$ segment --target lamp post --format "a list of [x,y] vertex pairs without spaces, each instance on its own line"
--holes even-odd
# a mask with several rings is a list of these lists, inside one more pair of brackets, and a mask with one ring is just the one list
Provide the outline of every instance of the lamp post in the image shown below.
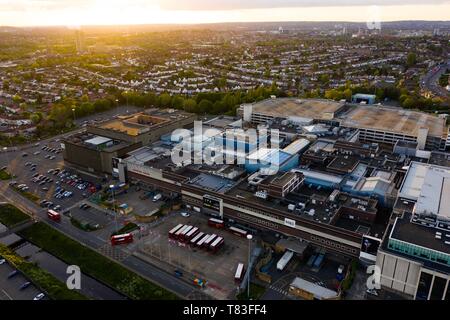
[[76,125],[75,120],[76,122],[75,109],[73,106],[72,110],[74,122],[75,126]]
[[251,234],[249,234],[248,233],[247,238],[249,241],[248,259],[248,269],[247,286],[247,291],[248,299],[250,299],[250,280],[251,270],[250,266],[251,252],[251,242],[252,238],[253,238]]
[[116,232],[118,231],[117,218],[117,214],[115,208],[114,190],[114,188],[116,187],[112,184],[109,186],[112,192],[113,209],[115,222],[115,226]]
[[3,151],[6,153],[6,157],[8,161],[7,161],[9,166],[10,164],[11,166],[11,167],[9,171],[10,179],[11,184],[13,180],[12,166],[10,162],[10,159],[8,153],[8,149],[7,147],[3,147]]

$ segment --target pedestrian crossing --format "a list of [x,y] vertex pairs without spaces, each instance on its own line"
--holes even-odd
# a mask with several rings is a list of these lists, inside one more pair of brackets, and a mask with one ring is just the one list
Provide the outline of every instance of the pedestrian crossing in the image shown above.
[[270,285],[269,288],[270,289],[279,293],[283,295],[288,295],[289,293],[288,291],[282,288],[272,285]]
[[130,253],[124,251],[124,250],[117,248],[113,247],[109,244],[105,244],[105,245],[99,248],[98,251],[104,255],[108,256],[114,259],[119,261],[123,261],[125,259],[130,256]]

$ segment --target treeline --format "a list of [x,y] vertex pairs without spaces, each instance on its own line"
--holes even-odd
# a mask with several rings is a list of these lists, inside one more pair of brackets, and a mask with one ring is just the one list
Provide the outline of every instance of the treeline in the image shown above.
[[120,92],[112,93],[106,97],[91,102],[88,97],[84,96],[77,100],[70,98],[66,98],[53,105],[46,116],[39,112],[31,114],[30,118],[37,126],[37,136],[42,137],[59,133],[69,129],[74,125],[73,120],[110,110],[120,105],[130,105],[142,108],[172,108],[198,114],[221,114],[234,115],[238,106],[243,103],[249,103],[266,99],[273,95],[280,97],[287,96],[274,85],[267,87],[263,86],[243,92],[241,91],[229,92],[199,93],[193,96],[181,95],[171,95],[167,93],[158,94],[152,93],[144,93],[132,91]]
[[425,111],[439,111],[448,110],[448,105],[443,104],[442,100],[438,98],[425,98],[416,91],[412,91],[400,86],[387,86],[382,88],[371,86],[353,86],[347,85],[335,89],[325,90],[323,93],[319,90],[313,90],[304,94],[304,97],[309,98],[324,98],[338,101],[344,99],[350,103],[352,95],[356,93],[371,94],[376,96],[377,102],[383,102],[387,100],[396,101],[400,104],[400,106],[406,109],[417,109]]
[[177,94],[171,95],[167,93],[163,93],[158,95],[154,93],[148,93],[142,94],[138,92],[121,92],[117,98],[120,104],[127,104],[145,108],[151,107],[162,108],[172,108],[198,114],[227,114],[234,115],[237,107],[241,104],[264,100],[268,98],[272,95],[279,97],[286,96],[286,94],[274,85],[267,87],[261,86],[257,88],[249,90],[246,92],[239,91],[229,92],[215,92],[201,93],[191,96]]

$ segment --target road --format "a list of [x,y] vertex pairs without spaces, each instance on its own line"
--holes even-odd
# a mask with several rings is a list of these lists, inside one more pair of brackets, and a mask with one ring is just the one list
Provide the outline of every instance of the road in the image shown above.
[[[68,264],[44,251],[34,245],[29,243],[27,243],[16,250],[17,254],[25,258],[26,257],[28,261],[35,263],[41,268],[47,271],[63,283],[65,283],[68,277],[67,270]],[[81,289],[77,291],[90,298],[98,300],[124,300],[127,298],[100,282],[92,278],[81,272],[81,279],[80,281]]]
[[20,273],[9,279],[8,280],[8,275],[15,269],[7,263],[3,263],[5,264],[0,265],[0,300],[32,300],[41,291],[33,285],[23,290],[19,289],[21,285],[29,281]]
[[[29,200],[24,198],[7,186],[4,182],[0,182],[0,199],[14,204],[24,211],[29,213],[33,213],[36,219],[44,222],[90,248],[100,252],[99,249],[106,245],[109,246],[108,243],[92,234],[76,228],[72,225],[68,217],[62,217],[61,223],[50,221],[46,218],[46,210],[39,207]],[[205,297],[202,293],[193,286],[177,278],[173,275],[166,272],[131,255],[128,252],[124,252],[125,259],[118,262],[151,281],[173,292],[179,296],[186,299],[190,299],[194,297]],[[116,248],[114,250],[126,250]],[[107,258],[112,258],[109,254]]]
[[439,85],[438,81],[441,75],[446,72],[447,69],[450,69],[450,61],[448,61],[447,64],[441,64],[436,71],[436,67],[433,67],[422,79],[420,84],[422,89],[429,91],[436,96],[441,98],[445,100],[449,98],[449,92],[444,88]]

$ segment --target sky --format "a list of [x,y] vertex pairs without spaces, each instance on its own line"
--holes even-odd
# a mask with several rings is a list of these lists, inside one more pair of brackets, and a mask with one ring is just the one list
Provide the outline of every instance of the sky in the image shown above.
[[185,24],[227,22],[295,21],[355,21],[359,22],[382,21],[415,20],[450,20],[450,0],[271,0],[0,0],[0,26],[44,26],[48,25],[69,26],[94,25],[147,24]]

